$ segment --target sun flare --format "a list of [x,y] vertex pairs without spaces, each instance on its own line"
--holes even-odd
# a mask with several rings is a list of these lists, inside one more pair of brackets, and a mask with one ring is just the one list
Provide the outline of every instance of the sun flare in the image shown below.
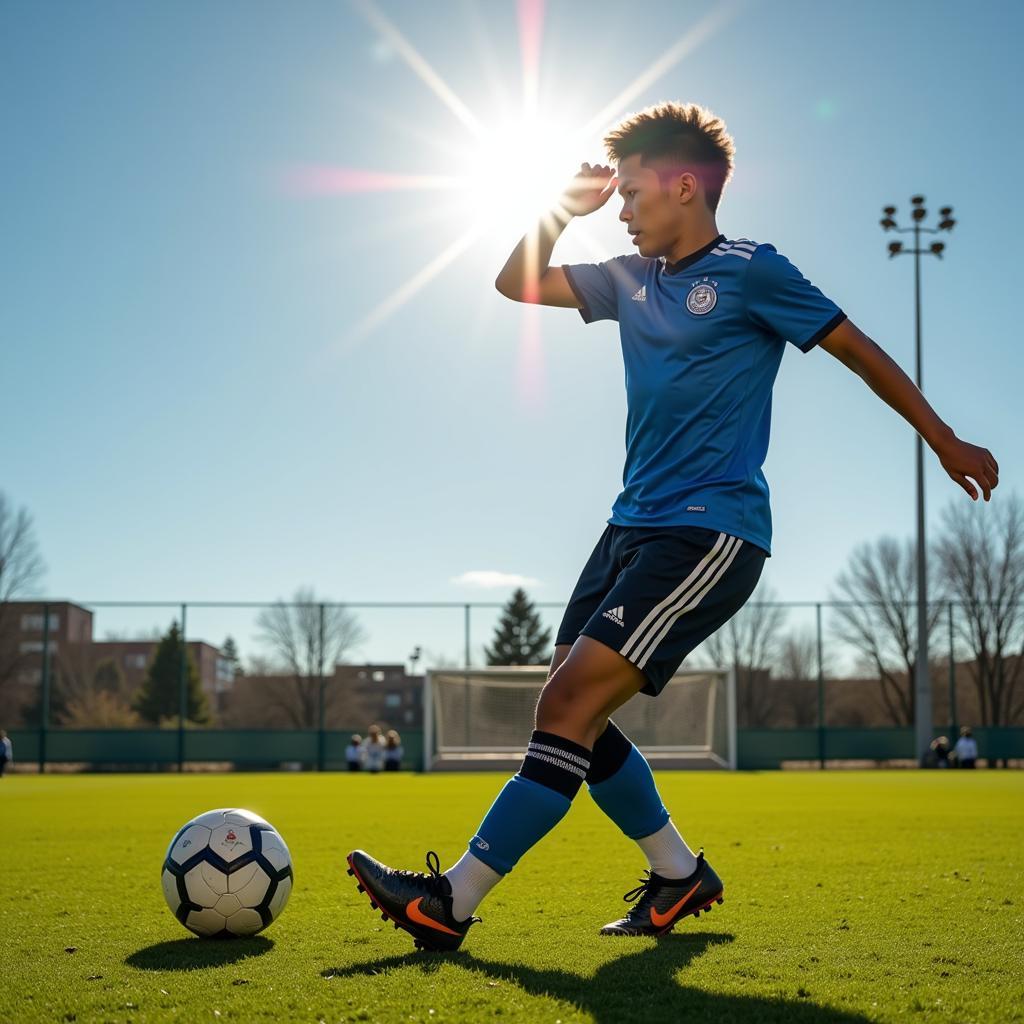
[[[361,339],[396,312],[473,245],[511,245],[555,205],[582,162],[600,159],[594,145],[607,124],[737,15],[742,4],[728,0],[709,11],[658,57],[645,60],[637,76],[609,101],[571,123],[547,112],[574,109],[574,103],[545,94],[542,88],[545,0],[516,0],[522,83],[521,105],[485,114],[465,102],[431,63],[372,0],[350,0],[354,8],[460,125],[461,136],[444,147],[452,156],[434,173],[307,165],[292,168],[285,185],[298,196],[404,191],[434,193],[430,204],[440,220],[450,221],[455,238],[398,289],[389,293],[351,327],[349,342]],[[536,309],[524,308],[520,368],[524,389],[539,395],[543,375],[540,363],[540,320]],[[601,259],[600,248],[582,226],[574,225],[574,235]],[[486,263],[488,276],[493,272],[492,261]]]
[[465,150],[456,173],[464,183],[466,213],[473,223],[494,232],[522,234],[545,211],[551,209],[587,154],[581,152],[577,140],[578,130],[543,117],[520,114],[488,124]]

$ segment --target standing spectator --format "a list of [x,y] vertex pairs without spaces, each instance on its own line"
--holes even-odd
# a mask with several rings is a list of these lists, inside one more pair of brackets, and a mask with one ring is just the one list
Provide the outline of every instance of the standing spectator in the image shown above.
[[362,737],[358,734],[353,734],[347,747],[345,753],[347,765],[349,771],[361,771],[365,759],[365,750],[362,745]]
[[977,753],[977,742],[973,739],[970,727],[962,726],[960,732],[960,736],[955,745],[954,751],[957,761],[958,767],[970,769],[974,769],[976,765]]
[[392,729],[387,732],[384,756],[384,766],[386,771],[395,771],[399,770],[404,752],[401,743],[401,739],[399,734],[396,730]]
[[380,727],[375,724],[369,727],[366,749],[366,764],[367,770],[373,773],[379,772],[383,767],[385,747]]
[[0,777],[3,777],[8,766],[13,764],[13,747],[12,742],[8,737],[6,731],[0,729]]

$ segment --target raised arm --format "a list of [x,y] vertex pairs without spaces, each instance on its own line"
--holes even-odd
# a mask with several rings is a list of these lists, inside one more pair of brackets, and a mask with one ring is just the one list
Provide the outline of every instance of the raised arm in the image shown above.
[[580,303],[561,268],[549,266],[555,243],[571,219],[591,213],[603,206],[614,192],[616,181],[612,167],[591,165],[585,163],[563,194],[556,207],[542,218],[536,228],[521,239],[495,280],[495,287],[505,297],[518,301],[567,308],[580,308]]
[[973,500],[977,500],[978,492],[972,480],[980,487],[986,501],[990,500],[991,492],[998,484],[998,464],[990,451],[960,440],[949,426],[940,418],[915,385],[892,359],[873,341],[847,319],[820,342],[821,347],[863,378],[876,394],[910,423],[934,452],[948,475],[968,493]]

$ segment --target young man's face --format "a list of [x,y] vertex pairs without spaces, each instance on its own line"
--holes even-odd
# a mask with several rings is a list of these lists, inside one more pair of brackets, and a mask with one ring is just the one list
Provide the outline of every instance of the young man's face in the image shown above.
[[[686,204],[680,202],[674,190],[666,190],[658,172],[652,167],[642,165],[640,154],[624,158],[618,165],[618,191],[623,203],[619,217],[626,225],[635,246],[642,256],[655,257],[668,254],[680,236],[686,223]],[[698,195],[689,202],[701,201]]]

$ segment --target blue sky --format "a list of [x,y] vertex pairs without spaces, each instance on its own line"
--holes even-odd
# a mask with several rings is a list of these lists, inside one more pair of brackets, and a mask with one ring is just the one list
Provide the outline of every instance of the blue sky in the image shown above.
[[[564,601],[601,530],[620,482],[625,403],[615,325],[584,326],[575,311],[539,310],[531,376],[523,378],[523,310],[495,293],[492,279],[525,227],[500,219],[403,304],[381,316],[430,262],[474,225],[480,211],[458,191],[309,192],[295,187],[296,174],[313,166],[430,177],[460,175],[473,137],[364,8],[340,3],[56,3],[40,0],[0,6],[0,234],[0,489],[32,511],[46,564],[45,595],[83,600],[275,600],[306,584],[335,601],[505,600],[509,591],[453,582],[472,570],[522,575],[538,600]],[[704,40],[607,118],[668,98],[701,102],[725,119],[737,143],[737,170],[718,214],[723,233],[773,242],[909,372],[913,361],[912,259],[887,260],[879,209],[923,192],[932,210],[951,203],[958,222],[943,260],[924,264],[925,394],[962,438],[991,448],[1001,465],[1000,495],[1010,493],[1024,468],[1016,246],[1024,221],[1015,191],[1023,154],[1016,51],[1024,9],[1013,3],[791,3],[725,6],[707,29],[708,4],[678,3],[655,10],[600,2],[547,4],[539,60],[539,108],[555,125],[582,126],[688,33],[705,24]],[[779,374],[767,471],[776,530],[765,580],[782,600],[824,600],[855,544],[887,534],[908,538],[915,524],[912,431],[827,353],[788,351]],[[483,124],[493,124],[523,93],[514,3],[378,4],[376,8]],[[366,612],[365,658],[400,658],[412,644],[458,657],[460,616]],[[612,203],[564,235],[554,259],[568,263],[629,250]],[[969,500],[928,456],[929,521],[949,502]],[[195,628],[213,642],[244,624],[204,611]],[[103,612],[98,632],[164,621]],[[598,127],[573,160],[601,159]],[[538,157],[519,152],[524,175]],[[496,208],[513,199],[498,187]]]

